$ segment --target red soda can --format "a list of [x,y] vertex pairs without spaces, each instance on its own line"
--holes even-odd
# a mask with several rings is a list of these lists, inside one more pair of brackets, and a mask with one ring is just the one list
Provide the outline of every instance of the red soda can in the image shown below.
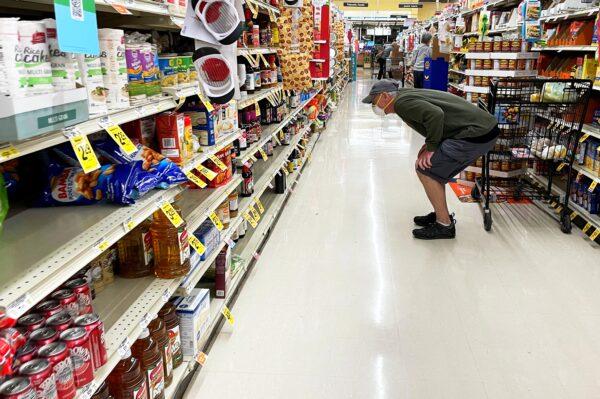
[[38,355],[40,358],[47,359],[52,365],[55,378],[58,397],[60,399],[74,399],[77,393],[75,384],[73,368],[72,362],[69,354],[69,350],[65,342],[58,341],[41,347],[38,351]]
[[28,377],[36,393],[37,399],[58,399],[55,377],[53,372],[53,368],[48,360],[39,358],[30,361],[22,365],[19,369],[19,374],[24,377]]
[[79,310],[80,312],[77,296],[74,292],[69,289],[61,289],[56,291],[51,294],[51,298],[59,301],[64,310],[65,310],[74,318],[79,315]]
[[79,313],[80,315],[89,313],[93,313],[91,291],[86,279],[84,278],[77,278],[68,281],[65,285],[66,288],[71,289],[73,293],[77,296],[77,300],[79,305]]
[[34,388],[32,384],[28,378],[24,377],[16,377],[10,379],[6,381],[0,385],[0,398],[7,399],[36,399],[36,393]]
[[42,314],[46,318],[47,318],[62,311],[63,309],[58,300],[49,300],[41,302],[35,306],[34,310],[38,313]]
[[27,336],[33,331],[44,326],[45,322],[45,317],[38,313],[31,313],[20,317],[17,321],[17,327]]
[[58,341],[59,337],[58,331],[51,327],[43,327],[36,330],[31,333],[29,338],[34,344],[38,349],[43,346],[53,342]]
[[73,323],[73,317],[67,311],[63,311],[50,317],[46,321],[46,326],[51,327],[58,331],[60,333],[65,330],[71,327]]
[[95,370],[107,363],[107,354],[105,345],[104,326],[102,322],[97,314],[92,313],[77,317],[74,322],[76,326],[85,328],[89,333],[92,350],[92,356]]
[[15,356],[15,368],[35,358],[37,354],[38,349],[34,342],[28,340],[17,352]]
[[82,327],[74,327],[64,331],[60,335],[60,339],[66,343],[70,351],[70,354],[73,364],[75,383],[78,389],[89,383],[94,379],[94,370],[93,366],[91,345],[88,332]]

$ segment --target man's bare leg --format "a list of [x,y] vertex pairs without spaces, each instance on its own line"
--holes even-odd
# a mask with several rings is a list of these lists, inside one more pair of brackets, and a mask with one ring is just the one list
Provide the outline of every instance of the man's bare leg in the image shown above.
[[421,173],[417,169],[417,175],[424,188],[428,198],[434,209],[437,221],[442,224],[447,225],[452,224],[450,217],[446,200],[445,185],[426,175]]

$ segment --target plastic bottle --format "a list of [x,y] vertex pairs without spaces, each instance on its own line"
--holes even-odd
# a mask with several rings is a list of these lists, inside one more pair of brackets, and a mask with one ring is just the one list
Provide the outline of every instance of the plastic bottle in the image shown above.
[[127,278],[137,278],[152,275],[154,263],[154,253],[152,243],[152,237],[150,231],[151,222],[147,220],[137,226],[117,243],[118,248],[119,264],[118,275]]
[[[152,238],[154,253],[154,272],[157,278],[161,278],[170,279],[184,276],[188,274],[190,270],[190,261],[189,263],[190,250],[188,240],[188,234],[185,221],[177,229],[160,209],[154,213],[152,222],[150,228]],[[181,216],[181,210],[177,204],[173,203],[175,209]]]
[[141,369],[145,374],[146,382],[148,386],[148,399],[165,399],[165,378],[163,364],[163,359],[156,343],[150,334],[149,329],[145,328],[132,346],[131,349],[133,356],[140,361]]
[[174,369],[180,366],[183,361],[183,354],[181,346],[181,338],[179,326],[179,318],[176,312],[176,308],[171,302],[167,302],[158,313],[158,317],[162,319],[165,324],[172,350],[173,362],[173,367]]
[[251,168],[244,165],[242,168],[242,176],[243,180],[242,187],[240,195],[243,197],[247,197],[251,196],[254,192],[254,185],[253,174]]
[[116,366],[108,377],[108,383],[110,394],[116,399],[148,399],[148,389],[145,377],[142,372],[139,360],[131,356],[131,351],[127,352],[122,360],[118,362]]
[[165,380],[165,387],[169,387],[172,382],[173,376],[172,372],[173,370],[173,355],[165,323],[161,318],[157,317],[149,323],[148,327],[151,336],[156,342],[162,357]]

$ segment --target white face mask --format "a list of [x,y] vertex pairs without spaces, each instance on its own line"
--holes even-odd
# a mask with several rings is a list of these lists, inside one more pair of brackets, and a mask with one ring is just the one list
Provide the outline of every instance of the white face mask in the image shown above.
[[385,111],[374,104],[373,103],[372,108],[373,112],[378,116],[383,117],[387,116],[386,115]]

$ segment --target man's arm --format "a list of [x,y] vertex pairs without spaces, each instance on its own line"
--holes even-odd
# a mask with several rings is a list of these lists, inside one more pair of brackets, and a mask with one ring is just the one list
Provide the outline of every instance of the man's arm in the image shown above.
[[437,150],[442,139],[443,135],[444,117],[444,113],[441,108],[426,101],[422,100],[414,100],[408,99],[396,105],[395,109],[401,118],[421,124],[425,127],[426,133],[426,138],[425,142],[427,151],[433,152]]

